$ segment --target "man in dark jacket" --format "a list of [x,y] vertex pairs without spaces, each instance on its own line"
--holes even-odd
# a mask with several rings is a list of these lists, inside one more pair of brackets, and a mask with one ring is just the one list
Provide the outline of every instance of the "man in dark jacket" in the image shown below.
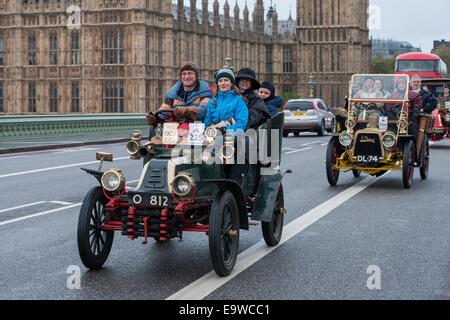
[[422,88],[422,83],[421,78],[419,75],[415,75],[411,78],[411,82],[412,90],[420,94],[422,99],[422,107],[419,112],[424,112],[430,114],[431,114],[438,104],[436,97],[429,91],[424,90],[423,86]]
[[278,114],[278,109],[283,106],[284,102],[283,98],[278,96],[275,96],[275,87],[272,83],[268,81],[264,81],[261,85],[261,87],[258,92],[258,95],[262,98],[265,103],[267,107],[271,117],[273,117]]
[[254,91],[257,90],[261,87],[260,83],[256,79],[256,74],[252,69],[248,68],[244,68],[239,70],[236,78],[236,82],[242,94],[247,100],[247,104],[249,111],[249,117],[247,125],[247,129],[251,128],[256,129],[262,124],[266,122],[270,118],[270,114],[264,102]]

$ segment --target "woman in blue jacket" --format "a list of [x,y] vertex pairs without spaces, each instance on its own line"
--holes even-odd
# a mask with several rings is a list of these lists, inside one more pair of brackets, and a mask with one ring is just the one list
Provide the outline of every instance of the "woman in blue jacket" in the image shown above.
[[[235,78],[233,72],[228,69],[222,69],[215,74],[215,78],[217,86],[217,89],[213,99],[209,101],[206,107],[206,111],[203,122],[204,122],[206,127],[216,123],[233,119],[235,121],[230,121],[230,125],[226,126],[225,130],[235,134],[241,133],[240,131],[244,132],[246,128],[248,119],[248,109],[246,103],[239,93],[239,91],[235,85]],[[202,110],[198,113],[201,114]]]
[[[248,120],[249,115],[248,108],[244,99],[242,98],[238,89],[235,85],[235,80],[234,73],[229,69],[221,69],[215,75],[215,77],[217,88],[214,98],[207,103],[206,108],[206,113],[203,121],[207,127],[223,121],[227,121],[230,123],[220,130],[223,133],[230,133],[235,135],[240,134],[244,135]],[[240,164],[238,163],[230,166],[226,169],[228,179],[232,179],[242,186],[243,182],[243,178],[248,169],[248,164],[244,163]],[[202,114],[201,110],[198,114]],[[237,147],[235,143],[235,151]]]

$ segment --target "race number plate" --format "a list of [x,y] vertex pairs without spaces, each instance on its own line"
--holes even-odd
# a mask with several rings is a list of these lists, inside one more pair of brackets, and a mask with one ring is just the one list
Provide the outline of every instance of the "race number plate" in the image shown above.
[[166,145],[175,145],[177,144],[179,139],[178,130],[178,124],[176,123],[164,123],[162,142],[162,143]]
[[377,156],[373,156],[365,155],[363,156],[357,156],[357,162],[362,163],[374,163],[379,161],[379,157]]
[[189,125],[188,144],[193,145],[203,145],[204,139],[205,124],[203,123],[190,123]]
[[448,109],[450,108],[450,101],[446,101],[445,104],[445,108]]

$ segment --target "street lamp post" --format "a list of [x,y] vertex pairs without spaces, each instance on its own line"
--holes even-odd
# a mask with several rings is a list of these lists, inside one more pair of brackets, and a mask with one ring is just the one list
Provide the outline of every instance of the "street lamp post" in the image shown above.
[[310,91],[310,95],[309,96],[310,98],[314,98],[314,93],[315,87],[314,76],[311,74],[309,77],[309,81],[308,83]]

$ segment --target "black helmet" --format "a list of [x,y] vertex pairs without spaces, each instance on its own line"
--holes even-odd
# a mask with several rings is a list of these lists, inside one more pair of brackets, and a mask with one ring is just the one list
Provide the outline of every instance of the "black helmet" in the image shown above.
[[252,84],[252,90],[258,90],[261,86],[257,79],[256,80],[256,75],[254,71],[252,69],[248,68],[243,68],[239,70],[238,73],[236,77],[236,83],[238,84],[241,79],[246,79],[251,80]]

